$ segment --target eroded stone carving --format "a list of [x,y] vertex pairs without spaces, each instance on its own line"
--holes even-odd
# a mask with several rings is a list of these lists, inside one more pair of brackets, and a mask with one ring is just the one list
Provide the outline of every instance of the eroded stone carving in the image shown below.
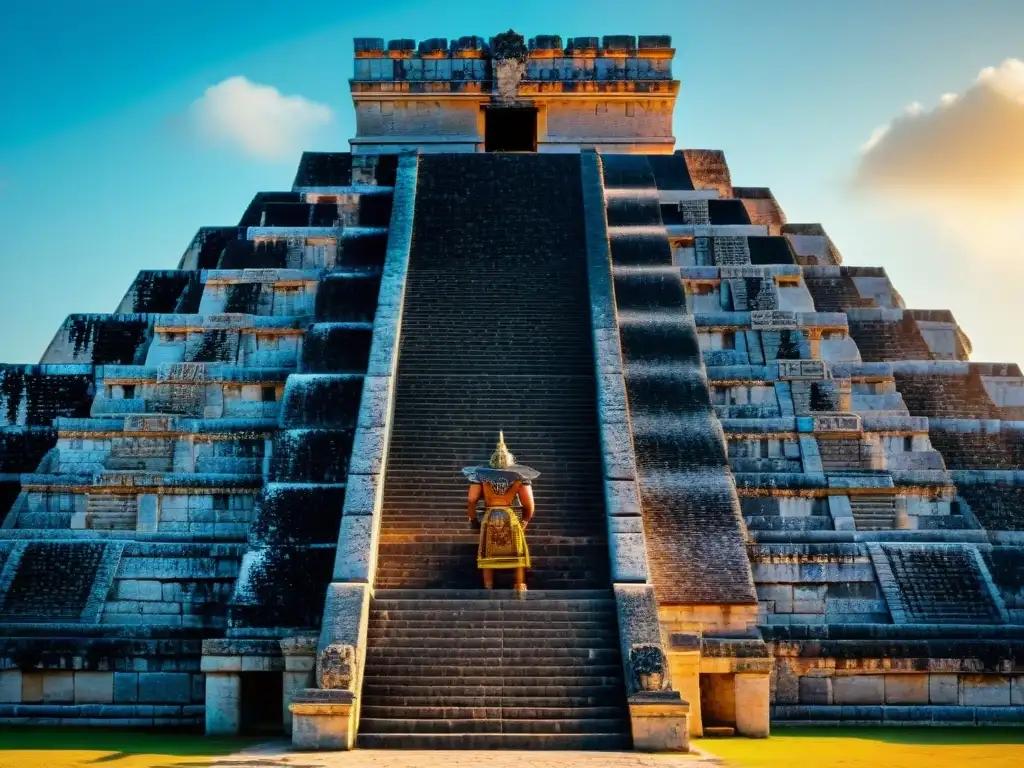
[[317,657],[316,666],[316,675],[318,687],[322,689],[329,689],[334,690],[350,688],[354,680],[355,657],[354,648],[350,645],[332,644],[325,647]]
[[792,330],[798,327],[796,315],[794,312],[782,310],[759,310],[750,312],[751,324],[752,330]]
[[660,647],[653,645],[636,645],[631,648],[629,656],[629,667],[634,677],[637,689],[643,691],[659,691],[665,687],[666,679],[666,662],[664,653]]

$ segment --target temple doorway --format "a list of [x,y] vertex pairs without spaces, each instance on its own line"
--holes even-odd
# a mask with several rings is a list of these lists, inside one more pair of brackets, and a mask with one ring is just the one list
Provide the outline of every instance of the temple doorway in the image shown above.
[[240,733],[248,735],[280,735],[284,730],[283,677],[280,672],[242,672],[240,676]]
[[537,109],[533,107],[490,107],[485,110],[485,152],[535,152],[537,148]]
[[725,729],[731,730],[735,728],[736,722],[735,675],[730,673],[705,673],[699,675],[700,702],[702,725],[707,736],[707,729],[714,729],[722,736]]

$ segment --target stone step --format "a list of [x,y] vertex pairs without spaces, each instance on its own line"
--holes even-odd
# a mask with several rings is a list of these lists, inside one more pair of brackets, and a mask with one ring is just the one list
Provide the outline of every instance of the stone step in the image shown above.
[[484,628],[508,625],[510,630],[528,630],[543,622],[544,627],[555,623],[561,629],[589,630],[604,627],[610,631],[617,627],[615,614],[589,613],[582,617],[575,618],[572,612],[533,614],[516,614],[495,612],[485,613],[477,611],[469,612],[440,612],[435,619],[418,614],[410,618],[406,613],[384,612],[374,610],[370,617],[370,631],[375,632],[377,628],[418,630],[425,629],[439,629],[472,633],[472,627],[468,626],[469,622],[478,623]]
[[[577,615],[594,612],[614,613],[616,605],[614,598],[602,596],[584,597],[561,597],[546,591],[541,598],[527,594],[527,599],[507,598],[503,595],[491,597],[486,594],[488,590],[447,590],[453,592],[470,592],[466,597],[444,598],[424,597],[419,599],[410,596],[392,597],[389,589],[387,597],[375,597],[372,604],[372,612],[387,610],[392,613],[455,612],[462,614],[470,612],[498,611],[510,614],[528,614],[533,616],[557,612],[571,612]],[[394,590],[404,592],[413,592],[416,590]]]
[[623,719],[625,704],[617,706],[578,706],[560,707],[504,705],[493,701],[487,704],[462,706],[447,704],[434,705],[417,703],[411,705],[389,704],[383,705],[366,705],[361,708],[360,714],[361,720],[405,720],[412,719],[435,720],[550,720],[554,721]]
[[[368,671],[364,678],[364,684],[372,684],[373,689],[393,683],[396,675],[401,675],[405,684],[438,688],[457,682],[459,686],[468,688],[501,685],[507,696],[513,689],[520,695],[569,695],[574,692],[594,693],[604,689],[613,690],[622,685],[620,668],[609,669],[605,675],[554,674],[549,668],[531,676],[499,675],[494,674],[454,675],[447,671],[423,675],[404,674],[399,667],[389,665],[378,673],[375,666],[368,666]],[[476,669],[477,673],[488,671]],[[365,703],[373,703],[367,698]]]
[[[601,685],[615,678],[621,671],[620,662],[602,658],[599,663],[580,658],[530,659],[530,666],[522,666],[519,659],[501,657],[501,679],[510,685],[527,684],[526,681],[544,681],[552,685],[578,685],[582,684]],[[421,660],[415,655],[410,653],[403,657],[375,657],[371,667],[376,678],[382,674],[399,675],[405,679],[423,681],[442,681],[447,679],[474,680],[481,685],[487,678],[486,673],[491,665],[486,663],[462,663],[457,659],[432,659],[430,664],[415,663]]]
[[457,641],[460,648],[469,649],[478,648],[498,651],[507,643],[517,643],[524,647],[543,649],[553,648],[610,649],[618,650],[618,634],[611,631],[600,632],[558,631],[544,630],[506,631],[499,627],[474,633],[470,630],[431,630],[403,628],[391,629],[386,624],[374,625],[370,633],[376,648],[431,648],[444,641]]
[[[421,631],[440,631],[463,632],[472,635],[475,631],[473,627],[453,628],[450,622],[430,620],[408,620],[404,618],[383,617],[378,614],[372,614],[370,620],[370,627],[372,632],[406,630],[417,633]],[[557,621],[545,616],[543,624],[546,629],[553,632],[588,631],[598,631],[616,626],[614,615],[589,614],[583,618]],[[537,627],[537,619],[529,618],[504,617],[478,622],[473,626],[479,627],[481,632],[491,630],[530,631]]]
[[[383,539],[380,543],[381,548],[386,547],[390,558],[405,555],[420,557],[440,558],[448,555],[462,557],[468,552],[474,552],[478,541],[476,536],[461,534],[462,541],[445,540],[432,537],[418,537],[414,539],[392,540]],[[607,542],[596,537],[578,538],[530,537],[530,528],[527,527],[527,538],[531,554],[535,557],[577,557],[584,556],[607,557]]]
[[525,648],[499,646],[495,648],[462,646],[452,647],[430,647],[425,644],[416,645],[382,646],[368,647],[367,656],[384,665],[403,664],[412,659],[438,665],[446,669],[456,666],[460,668],[470,665],[475,669],[478,664],[500,659],[503,663],[529,664],[529,669],[554,667],[567,670],[583,667],[591,668],[605,664],[617,664],[620,659],[618,647],[593,648],[586,646],[567,646],[553,647],[537,643]]
[[86,504],[86,518],[88,527],[97,530],[135,530],[137,525],[138,509],[138,497],[134,495],[129,496],[108,494],[88,494]]
[[[427,543],[476,543],[479,533],[464,516],[461,520],[442,520],[416,524],[411,522],[386,520],[382,522],[382,536],[394,538],[384,539],[398,543],[403,540]],[[606,546],[607,541],[604,526],[596,522],[579,522],[570,524],[559,521],[547,521],[545,525],[536,517],[526,526],[527,541],[556,545],[590,544]]]
[[624,701],[624,692],[619,684],[611,685],[572,684],[560,685],[541,683],[528,685],[519,680],[513,685],[504,685],[501,678],[491,678],[485,683],[470,684],[463,680],[435,685],[427,685],[418,680],[397,682],[392,679],[381,678],[364,680],[363,691],[364,701],[386,701],[396,702],[402,698],[420,706],[429,701],[451,702],[449,706],[458,706],[458,701],[465,698],[481,698],[514,702],[511,706],[531,706],[535,702],[561,702],[545,704],[549,706],[576,706],[565,702],[573,701],[583,706],[615,704]]
[[[432,523],[395,521],[393,517],[382,522],[382,537],[395,537],[390,539],[396,542],[403,540],[422,542],[446,542],[475,543],[479,535],[464,516],[460,519],[440,520]],[[569,544],[580,542],[606,543],[604,526],[594,522],[569,525],[557,521],[545,523],[535,517],[529,524],[526,530],[530,542],[542,541],[548,544]]]
[[[360,746],[488,748],[626,747],[629,742],[615,606],[610,590],[593,347],[583,227],[543,226],[552,213],[532,192],[540,182],[548,192],[565,186],[558,199],[579,209],[578,162],[530,156],[511,164],[500,158],[428,158],[421,163],[414,240],[406,288],[393,425],[384,488],[383,523],[363,689]],[[466,484],[461,467],[486,460],[500,428],[520,461],[543,472],[535,490],[540,518],[527,532],[534,561],[526,600],[511,600],[508,591],[483,592],[475,564],[476,532],[464,521]],[[515,307],[479,300],[494,283],[518,285]],[[431,585],[466,588],[419,591]],[[512,574],[498,573],[500,587]]]
[[[416,588],[429,589],[474,587],[482,584],[481,577],[475,568],[453,569],[441,569],[431,566],[401,568],[378,568],[376,583],[380,588]],[[560,589],[569,590],[594,588],[608,582],[608,569],[593,569],[581,572],[564,571],[536,564],[527,572],[527,587],[539,589]],[[512,572],[498,572],[495,583],[504,588],[511,586]]]
[[403,733],[367,733],[362,727],[357,742],[359,747],[369,749],[413,749],[434,750],[449,749],[486,750],[490,749],[523,750],[601,750],[628,749],[632,742],[626,732],[587,734],[550,733],[545,734],[529,733],[501,733],[481,734],[467,733],[445,734]]
[[[481,575],[476,567],[476,553],[474,549],[462,556],[434,556],[394,553],[390,549],[390,545],[381,544],[379,548],[380,563],[377,575],[392,577],[407,574],[423,578],[431,576],[447,579],[457,578],[463,580],[453,584],[426,586],[394,585],[380,588],[456,589],[482,587]],[[552,578],[561,581],[586,581],[572,588],[577,589],[589,589],[605,586],[599,583],[589,583],[594,576],[608,573],[609,567],[606,562],[595,562],[596,558],[540,556],[534,553],[532,559],[532,566],[527,572],[528,579],[534,581],[533,589],[563,590],[568,588],[565,584],[551,585],[538,581],[543,574],[544,579]],[[502,589],[510,588],[512,584],[506,584],[501,580],[504,575],[510,575],[512,571],[498,570],[496,586]]]
[[374,605],[386,600],[415,600],[419,602],[426,600],[484,600],[488,602],[497,601],[517,605],[524,602],[532,603],[542,600],[601,600],[611,607],[615,604],[614,594],[609,590],[589,590],[548,592],[537,590],[528,594],[525,600],[518,599],[512,590],[490,590],[477,589],[473,590],[377,590],[374,594]]
[[[375,584],[382,588],[420,588],[424,589],[447,588],[461,588],[481,583],[479,574],[449,575],[428,575],[423,572],[403,572],[397,575],[391,571],[390,575],[378,576]],[[608,571],[594,573],[584,577],[562,578],[558,572],[548,572],[535,567],[527,574],[527,587],[534,588],[573,590],[598,587],[609,581]],[[511,573],[497,576],[496,583],[505,582],[504,586],[511,585]]]
[[554,720],[538,719],[403,719],[379,719],[360,717],[360,729],[362,733],[384,734],[388,733],[403,734],[409,733],[424,734],[599,734],[612,733],[628,728],[628,720],[623,717],[588,719],[579,718]]

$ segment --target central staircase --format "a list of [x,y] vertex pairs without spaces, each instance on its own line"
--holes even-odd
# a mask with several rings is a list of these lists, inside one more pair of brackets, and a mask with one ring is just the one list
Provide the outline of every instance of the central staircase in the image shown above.
[[[579,159],[568,155],[438,155],[420,160],[412,246],[404,303],[393,423],[384,488],[381,532],[362,701],[359,743],[364,746],[422,747],[609,748],[629,746],[629,728],[609,572]],[[533,560],[527,600],[513,599],[509,572],[498,572],[494,593],[483,592],[475,565],[477,535],[466,520],[464,466],[486,462],[501,430],[518,461],[542,472],[534,487],[538,513],[526,532]]]

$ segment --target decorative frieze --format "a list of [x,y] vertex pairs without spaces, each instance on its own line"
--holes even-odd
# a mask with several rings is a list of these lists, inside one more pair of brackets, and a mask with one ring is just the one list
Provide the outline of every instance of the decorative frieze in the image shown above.
[[860,416],[853,413],[831,413],[827,414],[812,414],[813,433],[860,433],[862,429]]
[[829,371],[826,361],[820,360],[778,360],[778,379],[783,381],[796,380],[822,380],[829,377]]
[[798,326],[796,313],[783,310],[758,310],[750,312],[751,329],[757,331],[790,330],[796,330]]

